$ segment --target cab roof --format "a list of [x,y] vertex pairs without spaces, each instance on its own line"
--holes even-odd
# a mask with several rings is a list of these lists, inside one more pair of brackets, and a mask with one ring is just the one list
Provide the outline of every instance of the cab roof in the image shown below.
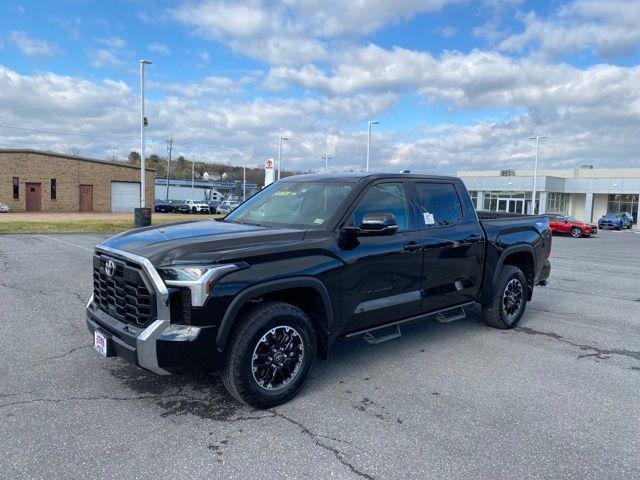
[[460,181],[459,177],[436,175],[405,173],[345,173],[311,174],[296,175],[284,178],[279,181],[311,181],[336,182],[357,183],[365,180],[370,181],[381,179],[399,179],[403,178],[418,179],[434,179],[456,181]]

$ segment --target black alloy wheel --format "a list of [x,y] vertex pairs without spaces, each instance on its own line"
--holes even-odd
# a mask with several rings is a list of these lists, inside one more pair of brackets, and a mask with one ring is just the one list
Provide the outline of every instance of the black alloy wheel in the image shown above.
[[260,387],[269,390],[278,390],[289,384],[298,374],[304,358],[304,345],[301,335],[294,327],[282,325],[271,329],[260,338],[254,349],[252,359],[252,372],[253,378]]
[[524,305],[524,288],[519,278],[512,278],[507,284],[504,290],[502,300],[502,312],[506,323],[511,324],[515,321]]

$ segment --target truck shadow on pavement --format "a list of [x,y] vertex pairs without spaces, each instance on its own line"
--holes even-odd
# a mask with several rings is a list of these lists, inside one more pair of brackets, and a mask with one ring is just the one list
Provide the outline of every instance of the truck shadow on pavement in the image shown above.
[[[334,388],[337,384],[346,389],[353,379],[368,380],[375,376],[377,367],[371,363],[374,356],[376,365],[390,365],[395,360],[427,351],[432,344],[457,338],[475,336],[479,331],[490,328],[480,323],[477,312],[470,310],[466,319],[444,325],[431,319],[404,326],[402,330],[403,336],[397,340],[377,345],[370,345],[359,339],[337,342],[332,348],[328,360],[318,360],[307,384],[293,402],[304,401],[305,397],[326,389]],[[189,415],[220,422],[240,421],[272,415],[240,404],[229,395],[216,374],[201,372],[194,372],[180,375],[160,376],[137,367],[119,359],[114,359],[114,365],[109,368],[110,373],[124,387],[134,392],[141,398],[152,400],[162,411],[161,416]]]

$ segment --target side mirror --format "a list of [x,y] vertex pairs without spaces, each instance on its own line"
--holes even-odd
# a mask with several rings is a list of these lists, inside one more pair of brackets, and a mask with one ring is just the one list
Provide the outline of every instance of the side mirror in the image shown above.
[[369,213],[365,214],[359,227],[359,234],[366,235],[390,235],[396,233],[398,229],[397,221],[394,215],[390,213]]

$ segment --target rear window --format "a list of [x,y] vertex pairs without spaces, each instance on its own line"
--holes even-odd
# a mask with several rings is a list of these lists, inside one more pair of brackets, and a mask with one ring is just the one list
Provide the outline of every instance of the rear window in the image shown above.
[[422,213],[424,224],[427,228],[444,227],[454,225],[458,223],[462,217],[462,211],[461,204],[453,184],[429,182],[416,183],[417,197]]

